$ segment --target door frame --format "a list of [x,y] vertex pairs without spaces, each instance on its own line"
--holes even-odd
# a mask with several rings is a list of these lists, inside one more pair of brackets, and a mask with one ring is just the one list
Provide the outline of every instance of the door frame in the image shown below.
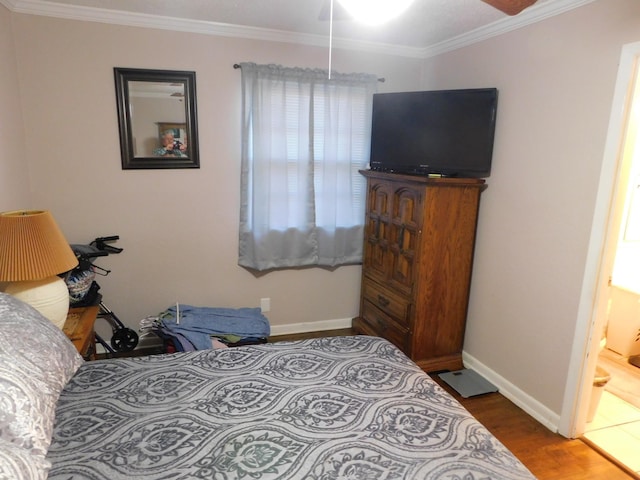
[[[640,41],[623,46],[617,75],[594,212],[578,309],[578,313],[562,409],[558,429],[559,433],[569,438],[579,437],[584,431],[602,333],[606,322],[609,276],[612,270],[623,206],[626,188],[624,180],[623,150],[630,114],[631,101],[634,90],[640,86],[635,84],[640,66]],[[635,99],[640,104],[640,97]]]

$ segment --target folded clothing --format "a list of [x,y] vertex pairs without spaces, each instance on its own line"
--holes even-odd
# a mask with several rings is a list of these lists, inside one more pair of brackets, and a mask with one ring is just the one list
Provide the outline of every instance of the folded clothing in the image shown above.
[[[167,335],[187,339],[196,350],[212,348],[211,336],[222,337],[232,335],[241,340],[251,338],[264,338],[270,335],[270,326],[268,320],[261,312],[260,308],[241,308],[199,307],[182,304],[170,307],[158,315],[161,330]],[[178,313],[179,318],[175,318]]]

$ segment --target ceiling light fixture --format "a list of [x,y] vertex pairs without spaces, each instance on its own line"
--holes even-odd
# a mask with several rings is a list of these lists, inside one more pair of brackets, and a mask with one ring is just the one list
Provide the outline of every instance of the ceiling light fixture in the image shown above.
[[336,0],[358,21],[370,25],[380,25],[398,16],[402,13],[409,7],[413,0]]
[[[357,21],[363,23],[373,26],[382,24],[395,18],[405,11],[411,4],[415,0],[337,0],[342,7]],[[334,0],[329,0],[329,58],[328,79],[331,81],[333,32]]]

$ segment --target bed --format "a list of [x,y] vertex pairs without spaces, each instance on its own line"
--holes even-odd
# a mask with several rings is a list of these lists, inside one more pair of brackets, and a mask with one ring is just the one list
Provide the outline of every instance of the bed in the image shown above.
[[[269,479],[340,480],[445,479],[449,480],[534,479],[531,473],[453,398],[394,346],[381,338],[361,336],[334,337],[162,355],[83,362],[63,334],[28,306],[0,293],[0,401],[3,411],[0,421],[0,478],[72,480],[161,479]],[[16,331],[30,331],[30,335],[17,343]]]

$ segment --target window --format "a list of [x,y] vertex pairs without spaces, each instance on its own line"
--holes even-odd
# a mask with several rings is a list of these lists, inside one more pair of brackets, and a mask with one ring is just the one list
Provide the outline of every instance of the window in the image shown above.
[[333,266],[360,262],[362,257],[362,240],[365,194],[365,180],[357,171],[367,166],[369,155],[372,97],[377,85],[376,76],[366,74],[332,74],[332,79],[328,81],[326,71],[283,67],[242,63],[243,118],[242,139],[242,177],[239,264],[258,270],[311,265]]

